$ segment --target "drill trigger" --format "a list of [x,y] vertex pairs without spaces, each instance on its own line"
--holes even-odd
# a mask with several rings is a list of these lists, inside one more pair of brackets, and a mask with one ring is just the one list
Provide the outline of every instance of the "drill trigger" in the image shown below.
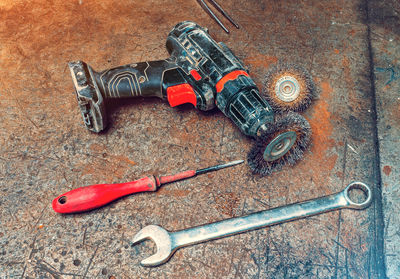
[[197,97],[191,85],[187,83],[183,83],[185,84],[182,84],[171,86],[167,88],[167,97],[169,104],[173,107],[186,103],[190,103],[194,105],[196,108],[197,102]]

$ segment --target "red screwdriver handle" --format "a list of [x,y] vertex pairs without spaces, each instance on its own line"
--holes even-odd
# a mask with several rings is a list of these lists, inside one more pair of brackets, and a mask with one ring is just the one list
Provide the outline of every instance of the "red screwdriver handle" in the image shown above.
[[162,176],[156,178],[157,184],[158,186],[161,185],[172,182],[181,180],[192,177],[196,175],[196,171],[194,170],[189,170],[187,171],[181,172],[177,174],[174,175]]
[[155,191],[157,188],[157,184],[155,179],[152,175],[135,181],[117,184],[101,184],[82,187],[72,190],[59,196],[53,200],[52,205],[55,212],[62,213],[71,213],[91,210],[102,206],[121,197],[138,192]]

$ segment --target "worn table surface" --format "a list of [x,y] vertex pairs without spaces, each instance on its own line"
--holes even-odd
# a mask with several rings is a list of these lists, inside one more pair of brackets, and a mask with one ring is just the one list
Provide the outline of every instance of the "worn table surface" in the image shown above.
[[400,231],[399,227],[400,221],[400,194],[399,190],[400,182],[399,162],[400,154],[400,43],[400,1],[383,1],[385,2],[375,1],[370,4],[371,49],[373,50],[374,79],[374,83],[376,95],[377,121],[377,132],[379,144],[380,167],[381,171],[382,201],[385,222],[384,235],[385,261],[387,269],[387,276],[390,278],[400,278]]
[[[372,1],[250,1],[227,0],[221,3],[239,23],[241,28],[226,35],[194,1],[175,0],[167,1],[51,1],[1,1],[0,7],[0,278],[381,278],[385,277],[384,248],[391,249],[389,274],[395,279],[400,260],[396,254],[398,215],[392,212],[391,242],[384,247],[381,189],[381,169],[389,187],[398,181],[398,163],[391,155],[390,145],[396,147],[396,136],[386,137],[390,144],[382,145],[388,162],[380,164],[379,134],[390,122],[391,132],[399,130],[399,99],[376,101],[381,92],[398,92],[399,41],[398,24],[383,20],[390,11],[397,20],[400,9],[395,0],[380,3]],[[134,62],[166,58],[165,40],[170,28],[182,20],[192,20],[209,29],[212,37],[227,44],[249,67],[258,86],[269,67],[277,62],[295,62],[310,71],[319,89],[319,97],[304,114],[313,128],[312,147],[298,164],[267,177],[253,176],[246,164],[164,186],[156,193],[143,193],[121,199],[103,208],[86,213],[70,215],[55,214],[50,205],[54,197],[76,187],[93,184],[130,181],[148,174],[168,174],[192,168],[199,168],[230,160],[245,158],[252,144],[220,111],[200,112],[187,105],[175,108],[157,99],[138,99],[109,107],[110,127],[102,134],[90,133],[84,128],[75,97],[67,61],[82,60],[99,70]],[[365,211],[342,210],[193,246],[178,250],[168,263],[156,268],[140,267],[139,261],[153,252],[154,245],[150,241],[131,247],[133,235],[146,224],[158,224],[169,230],[177,230],[337,192],[355,179],[372,185],[376,198],[373,205]],[[380,63],[379,69],[394,68],[393,72],[381,70],[377,78],[374,63]],[[389,74],[394,72],[396,78],[385,88]],[[400,195],[391,196],[391,188],[385,188],[385,193],[396,201]],[[385,202],[388,210],[395,210],[390,202]],[[376,109],[386,113],[378,119]],[[387,112],[385,106],[392,106],[392,114]],[[390,40],[390,52],[384,40]]]

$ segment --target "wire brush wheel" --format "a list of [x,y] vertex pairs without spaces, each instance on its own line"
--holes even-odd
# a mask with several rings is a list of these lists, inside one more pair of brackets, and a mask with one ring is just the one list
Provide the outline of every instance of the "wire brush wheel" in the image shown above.
[[271,68],[267,73],[264,79],[262,94],[274,110],[276,112],[281,113],[289,111],[301,112],[308,108],[312,100],[315,96],[315,86],[312,78],[308,71],[297,65],[284,63],[279,63]]
[[262,132],[257,138],[255,143],[248,155],[248,163],[253,173],[264,175],[270,175],[272,172],[281,170],[284,165],[293,165],[302,158],[305,151],[310,144],[311,138],[311,128],[309,123],[304,117],[297,113],[293,112],[289,112],[284,114],[276,115],[274,123],[265,125]]

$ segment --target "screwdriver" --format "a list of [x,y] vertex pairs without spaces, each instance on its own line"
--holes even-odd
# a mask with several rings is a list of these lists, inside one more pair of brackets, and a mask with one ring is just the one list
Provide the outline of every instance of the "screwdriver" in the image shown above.
[[55,212],[62,213],[71,213],[87,211],[98,208],[124,196],[139,192],[156,191],[161,185],[172,182],[181,180],[202,174],[243,163],[244,159],[231,162],[197,170],[189,170],[173,175],[157,177],[153,175],[149,176],[130,182],[115,184],[100,184],[87,186],[78,188],[65,193],[59,196],[53,200],[52,205]]

